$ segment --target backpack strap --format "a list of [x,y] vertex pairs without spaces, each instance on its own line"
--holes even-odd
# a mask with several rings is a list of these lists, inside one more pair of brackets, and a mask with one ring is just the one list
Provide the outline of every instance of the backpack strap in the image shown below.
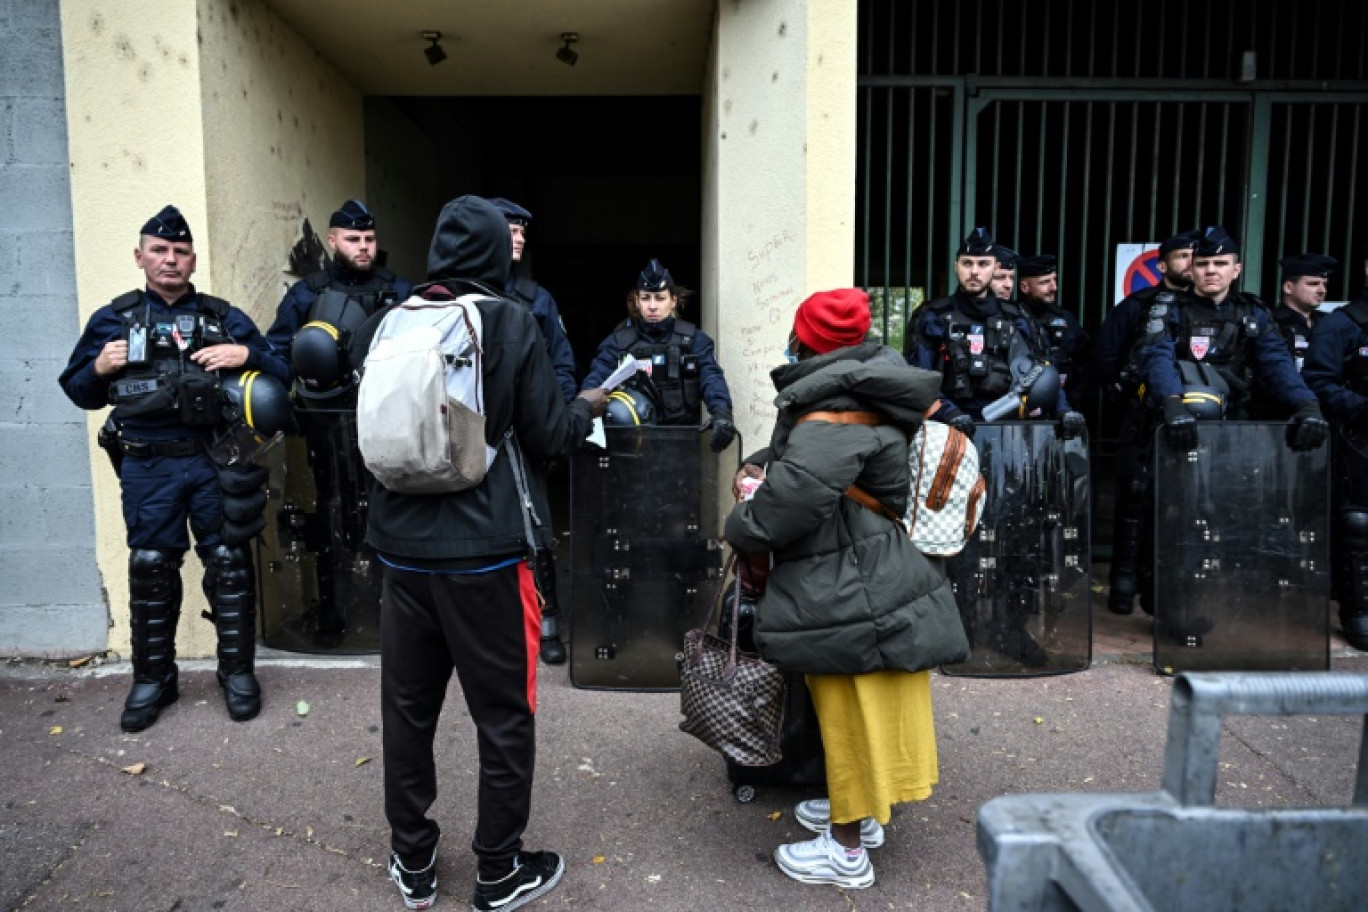
[[[820,410],[807,413],[798,418],[797,424],[812,421],[849,425],[878,426],[886,423],[879,414],[869,411],[829,411]],[[893,510],[873,496],[856,485],[852,484],[843,492],[845,496],[871,511],[885,516],[902,526],[902,519]]]

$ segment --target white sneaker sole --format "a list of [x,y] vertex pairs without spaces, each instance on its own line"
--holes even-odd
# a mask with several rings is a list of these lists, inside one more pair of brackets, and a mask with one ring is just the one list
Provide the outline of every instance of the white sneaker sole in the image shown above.
[[851,889],[865,889],[875,884],[875,875],[872,865],[865,874],[857,876],[849,876],[832,873],[816,873],[799,870],[787,867],[781,856],[776,852],[774,858],[781,871],[791,878],[804,883],[830,885]]

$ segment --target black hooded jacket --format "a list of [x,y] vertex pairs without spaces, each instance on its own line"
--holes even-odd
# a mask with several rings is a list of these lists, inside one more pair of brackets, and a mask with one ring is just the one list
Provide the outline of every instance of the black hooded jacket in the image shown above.
[[483,367],[487,442],[500,450],[484,481],[473,489],[449,494],[419,495],[395,493],[375,483],[370,500],[367,541],[391,564],[415,569],[456,571],[482,569],[529,553],[529,548],[513,468],[514,453],[503,439],[510,427],[522,452],[534,502],[536,547],[550,547],[551,530],[541,466],[549,459],[567,456],[588,433],[593,419],[588,401],[577,399],[565,405],[537,323],[528,308],[500,296],[512,262],[511,238],[504,215],[481,197],[462,196],[446,204],[439,217],[427,260],[430,284],[417,290],[427,299],[447,300],[474,292],[491,296],[477,304],[482,318]]

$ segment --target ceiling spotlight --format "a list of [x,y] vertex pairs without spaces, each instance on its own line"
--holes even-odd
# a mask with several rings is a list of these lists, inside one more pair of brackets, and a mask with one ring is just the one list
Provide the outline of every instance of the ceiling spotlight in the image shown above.
[[557,50],[555,55],[556,59],[568,66],[574,67],[579,57],[577,52],[572,49],[571,45],[579,40],[578,34],[574,32],[566,32],[561,34],[561,38],[564,43],[562,47]]
[[439,43],[442,37],[442,32],[433,30],[421,32],[423,39],[432,42],[423,52],[429,64],[435,66],[446,59],[447,55]]

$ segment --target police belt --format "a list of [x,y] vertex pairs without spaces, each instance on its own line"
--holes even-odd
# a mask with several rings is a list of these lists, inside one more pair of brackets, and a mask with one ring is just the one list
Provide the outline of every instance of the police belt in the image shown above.
[[189,438],[161,441],[138,441],[128,440],[121,437],[119,441],[119,448],[122,453],[135,458],[180,457],[195,455],[204,451],[204,440],[200,438]]

